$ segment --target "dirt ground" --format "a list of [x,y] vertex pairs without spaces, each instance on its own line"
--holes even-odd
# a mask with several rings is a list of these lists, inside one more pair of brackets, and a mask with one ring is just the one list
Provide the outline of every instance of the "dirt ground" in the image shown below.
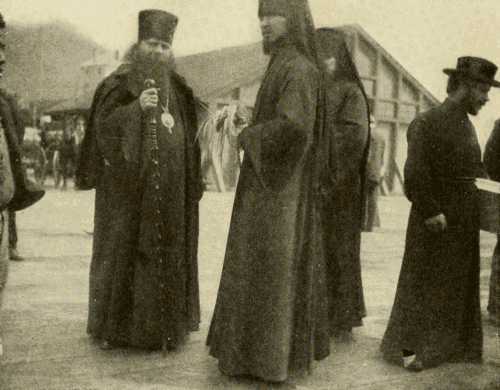
[[[255,382],[230,379],[220,374],[215,360],[209,357],[204,343],[217,292],[233,198],[232,194],[207,193],[201,203],[200,249],[199,258],[202,313],[202,329],[191,336],[189,342],[180,350],[167,355],[131,350],[102,351],[90,341],[86,334],[88,275],[92,238],[87,232],[92,230],[93,196],[91,192],[70,192],[48,191],[46,198],[36,206],[18,215],[20,251],[28,259],[19,263],[12,262],[1,324],[4,337],[4,356],[0,360],[0,389],[50,389],[73,390],[110,389],[268,389],[267,385]],[[333,352],[329,358],[316,364],[312,376],[293,379],[278,388],[287,389],[433,389],[500,389],[500,342],[485,315],[484,328],[485,362],[481,365],[452,364],[415,374],[387,364],[381,360],[378,349],[392,305],[403,251],[408,204],[404,198],[388,197],[381,200],[383,229],[363,236],[363,277],[368,314],[364,327],[355,331],[355,342],[348,344],[332,344]],[[491,260],[495,236],[483,233],[481,286],[483,309],[485,313]]]

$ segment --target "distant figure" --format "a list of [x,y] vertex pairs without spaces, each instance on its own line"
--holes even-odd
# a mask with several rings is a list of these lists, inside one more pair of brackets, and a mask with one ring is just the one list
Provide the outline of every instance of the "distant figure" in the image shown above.
[[85,133],[86,126],[86,122],[84,118],[82,117],[78,117],[76,121],[76,125],[75,130],[73,133],[73,137],[74,139],[76,152],[75,167],[78,166],[78,161],[80,153],[79,154],[81,144]]
[[319,217],[316,207],[316,168],[319,139],[317,116],[320,93],[320,76],[314,41],[314,27],[307,0],[260,0],[258,13],[263,37],[264,52],[272,57],[256,102],[252,123],[239,134],[239,143],[244,151],[244,158],[238,183],[219,290],[207,342],[210,354],[218,360],[219,368],[223,374],[231,376],[250,376],[268,382],[284,382],[292,372],[307,372],[311,370],[313,362],[327,357],[329,353],[329,341],[325,265],[318,233]]
[[378,200],[381,186],[385,176],[384,162],[384,158],[386,147],[385,139],[376,131],[376,121],[374,117],[371,118],[371,129],[369,155],[368,155],[366,179],[366,200],[364,226],[364,231],[368,232],[372,232],[375,227],[381,227],[380,216],[378,206]]
[[324,63],[325,75],[325,95],[326,99],[325,130],[331,134],[331,138],[335,144],[337,173],[335,191],[324,211],[325,238],[327,242],[328,283],[330,299],[330,326],[332,335],[340,341],[349,341],[352,337],[352,328],[362,326],[362,318],[366,316],[361,275],[361,235],[364,211],[364,188],[369,136],[369,103],[356,67],[348,50],[344,35],[341,31],[333,29],[318,29],[317,34],[318,48]]
[[64,129],[62,138],[58,147],[59,157],[59,165],[60,173],[62,177],[62,190],[67,190],[67,183],[68,179],[72,178],[77,161],[77,157],[78,153],[77,146],[71,122],[70,124],[69,122]]
[[[490,280],[489,299],[487,309],[491,321],[500,327],[500,232],[497,237],[497,243],[493,254]],[[500,181],[500,119],[496,121],[495,126],[486,145],[484,156],[484,161],[488,174],[492,180]]]
[[184,343],[189,333],[199,329],[200,315],[197,254],[198,238],[199,202],[202,195],[202,183],[200,169],[200,151],[196,140],[197,128],[196,107],[192,91],[175,71],[175,59],[171,48],[178,21],[176,15],[160,10],[144,10],[139,13],[139,37],[126,56],[126,62],[100,84],[96,91],[87,129],[82,145],[77,177],[77,189],[96,189],[95,205],[94,241],[90,272],[88,332],[104,349],[123,346],[154,350],[172,350]]
[[458,59],[457,68],[443,70],[449,77],[447,89],[448,97],[443,104],[417,116],[408,129],[408,155],[405,167],[405,193],[412,204],[407,231],[405,252],[395,299],[389,323],[383,339],[381,348],[385,359],[413,371],[418,371],[447,362],[481,362],[483,341],[480,306],[479,194],[475,184],[475,178],[487,176],[481,160],[481,150],[474,127],[467,115],[476,115],[487,102],[490,87],[500,87],[500,82],[494,80],[498,67],[485,59],[473,57],[463,57]]

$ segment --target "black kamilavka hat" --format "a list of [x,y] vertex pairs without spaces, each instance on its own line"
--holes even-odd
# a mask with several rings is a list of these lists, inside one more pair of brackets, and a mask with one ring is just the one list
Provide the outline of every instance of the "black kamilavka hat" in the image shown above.
[[288,7],[288,0],[259,0],[258,15],[259,17],[270,16],[280,16],[287,17],[289,16]]
[[288,30],[288,35],[291,41],[298,50],[312,61],[315,65],[319,65],[316,50],[315,33],[315,29],[313,20],[309,5],[307,0],[259,0],[258,17],[269,16],[282,16],[287,18]]
[[140,11],[139,16],[139,27],[138,40],[140,41],[154,38],[172,44],[174,35],[178,22],[177,16],[162,10],[149,9],[147,10]]

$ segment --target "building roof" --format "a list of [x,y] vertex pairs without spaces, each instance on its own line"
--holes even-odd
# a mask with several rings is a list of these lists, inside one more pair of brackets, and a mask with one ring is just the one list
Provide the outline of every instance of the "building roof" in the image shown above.
[[439,104],[439,100],[422,84],[414,77],[411,74],[402,64],[398,61],[383,47],[372,37],[358,24],[353,24],[349,25],[340,26],[339,28],[349,34],[349,33],[356,32],[368,43],[377,51],[381,53],[385,60],[391,65],[398,71],[404,75],[404,76],[410,83],[414,87],[423,93],[423,95],[427,98],[434,104]]
[[[184,56],[177,59],[177,67],[180,74],[184,76],[198,98],[205,102],[217,97],[229,94],[233,89],[243,86],[252,84],[262,78],[268,63],[268,58],[263,54],[261,42],[239,46],[224,48],[213,51]],[[427,98],[434,104],[438,104],[438,99],[406,70],[400,63],[368,34],[361,26],[355,24],[338,27],[348,33],[356,32],[371,45],[394,67],[403,74],[406,79]],[[76,112],[88,109],[91,104],[92,96],[82,96],[77,98],[69,99],[51,108],[48,112],[52,114],[71,111]],[[96,60],[87,62],[83,66],[94,64]],[[113,59],[113,55],[108,55],[108,62]],[[97,62],[102,62],[100,56]]]
[[48,108],[45,113],[50,115],[71,114],[80,114],[90,109],[92,103],[93,95],[89,95],[65,100],[54,105]]
[[[269,59],[263,54],[261,42],[241,46],[225,48],[181,57],[177,59],[177,67],[179,72],[193,89],[196,96],[202,100],[206,100],[229,93],[234,89],[244,85],[250,84],[260,79],[264,73]],[[92,101],[92,96],[81,96],[61,102],[49,109],[48,113],[54,115],[65,112],[78,112],[89,108]],[[85,62],[82,67],[100,64],[104,65],[115,58],[111,55],[103,55],[98,58]]]
[[182,57],[177,60],[178,71],[187,79],[188,83],[193,89],[196,96],[203,100],[206,100],[229,93],[230,91],[243,85],[248,85],[261,78],[265,72],[268,61],[267,57],[263,53],[261,43],[255,43],[247,45],[225,48],[209,52]]
[[103,53],[95,55],[90,59],[81,64],[81,68],[85,68],[93,66],[110,66],[115,64],[119,64],[119,52],[115,51],[116,52],[110,52],[108,51]]

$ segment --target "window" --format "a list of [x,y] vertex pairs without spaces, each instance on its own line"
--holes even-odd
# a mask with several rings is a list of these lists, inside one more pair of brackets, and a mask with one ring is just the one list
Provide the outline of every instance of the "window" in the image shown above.
[[356,66],[360,75],[369,77],[376,75],[376,61],[377,55],[376,51],[372,48],[370,44],[365,41],[364,39],[360,39],[358,45],[358,49],[355,55],[355,60]]
[[401,88],[401,94],[400,98],[402,101],[409,102],[418,102],[419,98],[419,94],[417,90],[410,84],[408,80],[403,80]]
[[231,99],[234,100],[240,100],[241,91],[240,88],[236,88],[231,91]]
[[391,99],[395,99],[397,96],[398,76],[396,71],[387,61],[383,60],[381,63],[381,67],[379,76],[380,88],[380,97],[385,98]]
[[374,96],[376,95],[376,91],[375,90],[376,84],[374,80],[362,78],[362,82],[366,92],[368,96]]
[[412,104],[401,104],[399,108],[399,118],[407,122],[411,122],[415,117],[417,114],[417,106]]
[[377,106],[377,116],[380,117],[387,118],[391,118],[391,119],[396,117],[396,104],[391,102],[378,101]]

